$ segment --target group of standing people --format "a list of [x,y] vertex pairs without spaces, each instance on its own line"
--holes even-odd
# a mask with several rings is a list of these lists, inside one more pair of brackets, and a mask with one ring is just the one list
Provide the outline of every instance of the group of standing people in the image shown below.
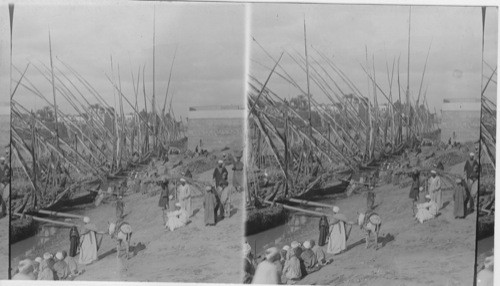
[[[437,216],[443,206],[442,181],[436,170],[431,170],[431,175],[427,183],[427,194],[425,194],[425,188],[421,185],[420,178],[420,170],[415,170],[411,173],[412,183],[409,196],[412,200],[413,204],[413,213],[418,221],[422,223]],[[454,208],[454,218],[465,218],[468,213],[474,211],[474,205],[476,202],[478,185],[479,169],[479,164],[475,158],[475,154],[470,152],[469,158],[466,162],[464,168],[464,178],[456,178],[455,183],[453,196]]]
[[[204,199],[205,219],[205,225],[212,226],[216,224],[218,220],[225,218],[230,218],[232,209],[231,197],[236,187],[235,185],[235,181],[240,182],[239,188],[241,186],[241,182],[233,175],[233,183],[231,186],[228,181],[228,172],[224,165],[225,165],[224,160],[219,160],[217,166],[214,170],[212,178],[214,186],[207,186],[205,190],[206,191]],[[240,168],[233,163],[233,168]]]
[[[229,185],[228,174],[224,160],[219,160],[217,166],[214,170],[212,178],[213,184],[205,188],[204,201],[203,200],[204,212],[204,220],[206,226],[213,226],[221,219],[230,217],[232,209],[231,201],[231,197],[234,191],[242,187],[242,179],[243,165],[241,162],[241,155],[237,155],[236,159],[233,163],[233,184]],[[161,185],[162,189],[159,200],[159,207],[162,209],[164,222],[170,230],[186,225],[192,215],[192,192],[191,187],[187,182],[185,178],[181,178],[179,187],[177,189],[177,203],[174,203],[174,197],[169,180],[165,180]],[[165,211],[170,211],[166,214],[165,215]]]
[[185,178],[181,178],[179,186],[177,188],[177,202],[175,202],[170,180],[167,179],[160,183],[161,191],[158,204],[162,211],[162,216],[165,227],[172,231],[185,225],[189,222],[189,219],[192,215],[192,195],[191,186],[187,182]]

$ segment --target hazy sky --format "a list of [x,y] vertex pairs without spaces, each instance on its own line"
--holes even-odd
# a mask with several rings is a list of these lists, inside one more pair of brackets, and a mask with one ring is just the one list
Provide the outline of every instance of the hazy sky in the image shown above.
[[[283,50],[304,55],[304,32],[303,23],[304,15],[306,20],[309,55],[316,56],[311,46],[334,58],[334,62],[344,71],[364,94],[368,89],[368,79],[359,64],[366,64],[365,46],[368,51],[368,55],[371,69],[374,54],[377,81],[385,91],[389,90],[386,68],[386,61],[392,70],[393,59],[400,57],[400,71],[401,85],[406,88],[409,6],[371,5],[340,5],[324,4],[312,5],[290,4],[255,4],[252,11],[252,35],[276,60]],[[481,35],[482,31],[481,8],[414,6],[412,10],[411,23],[410,91],[416,99],[428,49],[432,42],[422,93],[428,85],[427,99],[431,110],[435,106],[439,114],[443,98],[480,97],[481,75]],[[484,59],[495,68],[497,61],[497,27],[498,16],[496,8],[488,8],[486,14]],[[268,86],[283,97],[295,96],[301,92],[274,74]],[[296,80],[302,88],[306,91],[306,73],[298,68],[291,58],[285,54],[281,63]],[[250,54],[252,59],[269,67],[274,65],[256,43],[252,42]],[[250,66],[250,73],[264,83],[270,71],[252,62]],[[311,81],[311,92],[321,103],[328,100]],[[496,85],[491,84],[488,95],[491,99],[496,97]],[[397,96],[397,86],[394,80],[393,93]],[[379,103],[387,101],[378,93]],[[491,75],[489,68],[485,66],[485,75]]]
[[[153,16],[156,12],[156,93],[157,111],[163,107],[170,66],[177,46],[178,47],[171,80],[169,96],[174,95],[173,104],[175,115],[185,117],[189,106],[243,104],[244,84],[244,56],[245,50],[244,23],[245,9],[243,4],[207,4],[129,2],[121,4],[51,5],[16,4],[14,15],[13,50],[13,64],[23,71],[28,62],[49,64],[49,47],[48,34],[50,29],[54,62],[58,67],[65,69],[54,57],[59,58],[77,70],[110,104],[114,105],[113,87],[106,77],[106,73],[111,77],[111,55],[114,63],[115,78],[118,83],[117,63],[120,65],[121,84],[125,95],[132,101],[134,97],[131,75],[131,69],[136,77],[139,68],[146,64],[146,89],[148,96],[152,96],[153,32]],[[35,68],[30,67],[27,76],[47,98],[52,101],[52,86]],[[19,89],[14,98],[28,108],[39,108],[47,105],[25,89]],[[59,106],[67,112],[75,112],[59,93],[57,99]],[[1,10],[2,33],[8,21],[8,10],[5,4]],[[141,76],[139,104],[141,110],[144,105]],[[2,61],[6,58],[4,46],[2,41]],[[125,112],[132,111],[124,102]],[[8,70],[1,69],[3,79]],[[19,78],[19,73],[13,72],[15,80]],[[89,96],[90,101],[97,102],[94,98]],[[152,107],[148,101],[148,111]]]

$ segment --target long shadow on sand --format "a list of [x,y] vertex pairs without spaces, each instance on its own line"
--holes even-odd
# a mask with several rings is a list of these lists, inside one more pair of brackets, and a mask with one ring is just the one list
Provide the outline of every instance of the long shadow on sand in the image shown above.
[[[129,249],[129,253],[133,251],[133,255],[130,257],[135,257],[138,253],[139,252],[145,249],[146,249],[146,247],[142,242],[138,242],[138,243],[134,245],[130,245]],[[116,247],[115,247],[98,256],[98,260],[100,260],[110,255],[115,254],[116,254]],[[121,254],[121,256],[124,255],[125,248],[124,247],[122,243]]]
[[[394,235],[388,233],[383,236],[379,236],[378,238],[378,242],[381,247],[385,247],[388,243],[395,240],[395,239]],[[346,252],[360,245],[364,245],[366,242],[365,238],[363,238],[358,241],[352,244],[347,246],[346,251],[345,249]],[[372,236],[370,239],[370,247],[374,245],[375,241],[374,237]]]

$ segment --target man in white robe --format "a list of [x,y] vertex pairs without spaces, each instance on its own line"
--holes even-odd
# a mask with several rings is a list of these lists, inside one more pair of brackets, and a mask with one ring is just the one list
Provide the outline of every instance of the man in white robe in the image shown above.
[[426,195],[427,202],[419,204],[417,204],[417,212],[415,216],[416,219],[421,223],[425,222],[425,221],[433,219],[436,216],[438,212],[438,207],[436,202],[432,200],[430,195]]
[[96,233],[103,234],[105,232],[99,232],[94,224],[90,223],[90,217],[84,217],[84,221],[85,225],[80,233],[81,235],[80,241],[81,241],[80,249],[79,264],[87,265],[97,260],[97,254],[98,248],[96,236]]
[[339,207],[335,206],[333,208],[334,215],[331,221],[330,226],[329,240],[327,249],[327,253],[334,254],[338,254],[346,249],[346,238],[345,225],[345,221],[339,219],[339,216],[343,216],[338,214],[339,210]]
[[188,218],[192,216],[191,209],[192,211],[191,202],[191,189],[184,178],[180,179],[181,184],[178,189],[178,198],[181,208],[185,210],[188,216]]
[[431,178],[429,178],[429,193],[431,200],[435,202],[437,205],[438,211],[442,208],[443,204],[443,200],[441,184],[441,179],[437,174],[435,170],[431,170]]
[[176,203],[176,210],[168,213],[167,214],[168,219],[166,224],[166,228],[167,228],[171,231],[173,231],[178,228],[182,227],[186,225],[188,221],[188,216],[186,210],[182,208],[180,203]]

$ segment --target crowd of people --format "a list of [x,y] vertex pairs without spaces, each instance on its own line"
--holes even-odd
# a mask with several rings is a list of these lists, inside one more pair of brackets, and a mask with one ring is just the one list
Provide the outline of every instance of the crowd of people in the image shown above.
[[336,255],[346,251],[346,242],[348,238],[346,231],[346,225],[352,226],[354,223],[348,220],[345,215],[341,214],[338,206],[332,206],[333,214],[329,222],[326,216],[321,217],[319,224],[319,238],[316,245],[316,240],[307,240],[302,243],[295,241],[288,245],[283,246],[281,250],[275,247],[267,249],[263,260],[257,264],[251,251],[251,246],[246,242],[244,246],[244,269],[245,273],[244,280],[244,284],[294,284],[307,275],[319,270],[324,266],[332,262],[332,259],[327,259],[327,254],[332,255]]
[[37,257],[34,259],[27,258],[19,262],[16,273],[13,275],[12,280],[72,280],[79,275],[83,273],[78,267],[80,261],[76,257],[76,251],[70,250],[70,255],[65,251],[59,251],[54,255],[48,252],[43,255],[43,257]]
[[[443,207],[442,180],[435,169],[430,171],[431,175],[427,182],[427,186],[421,186],[420,179],[420,171],[414,170],[411,175],[413,180],[409,195],[413,202],[413,212],[417,220],[422,223],[431,219],[435,218]],[[475,157],[475,153],[470,153],[469,158],[466,162],[464,168],[464,174],[463,178],[457,178],[455,181],[453,197],[454,209],[453,214],[455,219],[463,219],[470,213],[474,212],[474,205],[476,204],[478,188],[479,164]],[[426,192],[424,187],[428,187]]]
[[[234,192],[242,188],[242,179],[243,165],[241,162],[241,154],[238,154],[235,161],[231,162],[233,165],[233,179],[232,184],[229,184],[228,173],[226,166],[227,157],[223,153],[223,158],[219,160],[212,176],[213,181],[211,185],[205,187],[204,199],[203,203],[204,211],[204,218],[205,226],[212,226],[222,219],[231,217],[232,206],[231,199]],[[174,191],[167,178],[161,185],[162,189],[160,196],[158,205],[162,209],[165,226],[172,231],[186,225],[193,214],[192,207],[192,191],[191,186],[187,181],[187,177],[185,176],[180,179],[180,183],[175,193],[177,201],[175,203]]]
[[280,250],[276,247],[272,247],[266,250],[264,260],[257,264],[251,252],[251,246],[246,242],[244,246],[244,269],[245,273],[244,282],[246,284],[294,284],[307,275],[319,270],[324,266],[332,262],[332,260],[326,258],[325,252],[321,246],[317,245],[314,240],[305,240],[302,244],[296,241],[292,242],[291,245],[286,245]]
[[[346,216],[339,213],[340,209],[334,205],[333,214],[329,223],[326,216],[322,216],[319,221],[319,239],[317,245],[314,240],[307,240],[301,244],[296,241],[284,246],[281,250],[276,247],[268,248],[261,262],[257,262],[248,243],[244,244],[244,284],[294,284],[309,274],[317,271],[333,260],[326,260],[325,253],[334,255],[344,252],[350,229],[346,232],[346,228],[355,224],[347,220]],[[409,175],[413,178],[409,196],[412,200],[414,217],[421,223],[436,217],[443,207],[443,186],[442,179],[437,170],[443,171],[444,166],[438,166],[430,172],[430,176],[422,183],[420,170],[414,169]],[[465,165],[463,177],[455,180],[453,199],[454,206],[453,214],[456,219],[465,218],[469,213],[474,212],[474,205],[477,198],[477,180],[479,176],[479,166],[474,153],[470,153],[469,158]],[[374,194],[367,197],[367,212],[373,211]],[[371,185],[369,193],[374,191]]]

